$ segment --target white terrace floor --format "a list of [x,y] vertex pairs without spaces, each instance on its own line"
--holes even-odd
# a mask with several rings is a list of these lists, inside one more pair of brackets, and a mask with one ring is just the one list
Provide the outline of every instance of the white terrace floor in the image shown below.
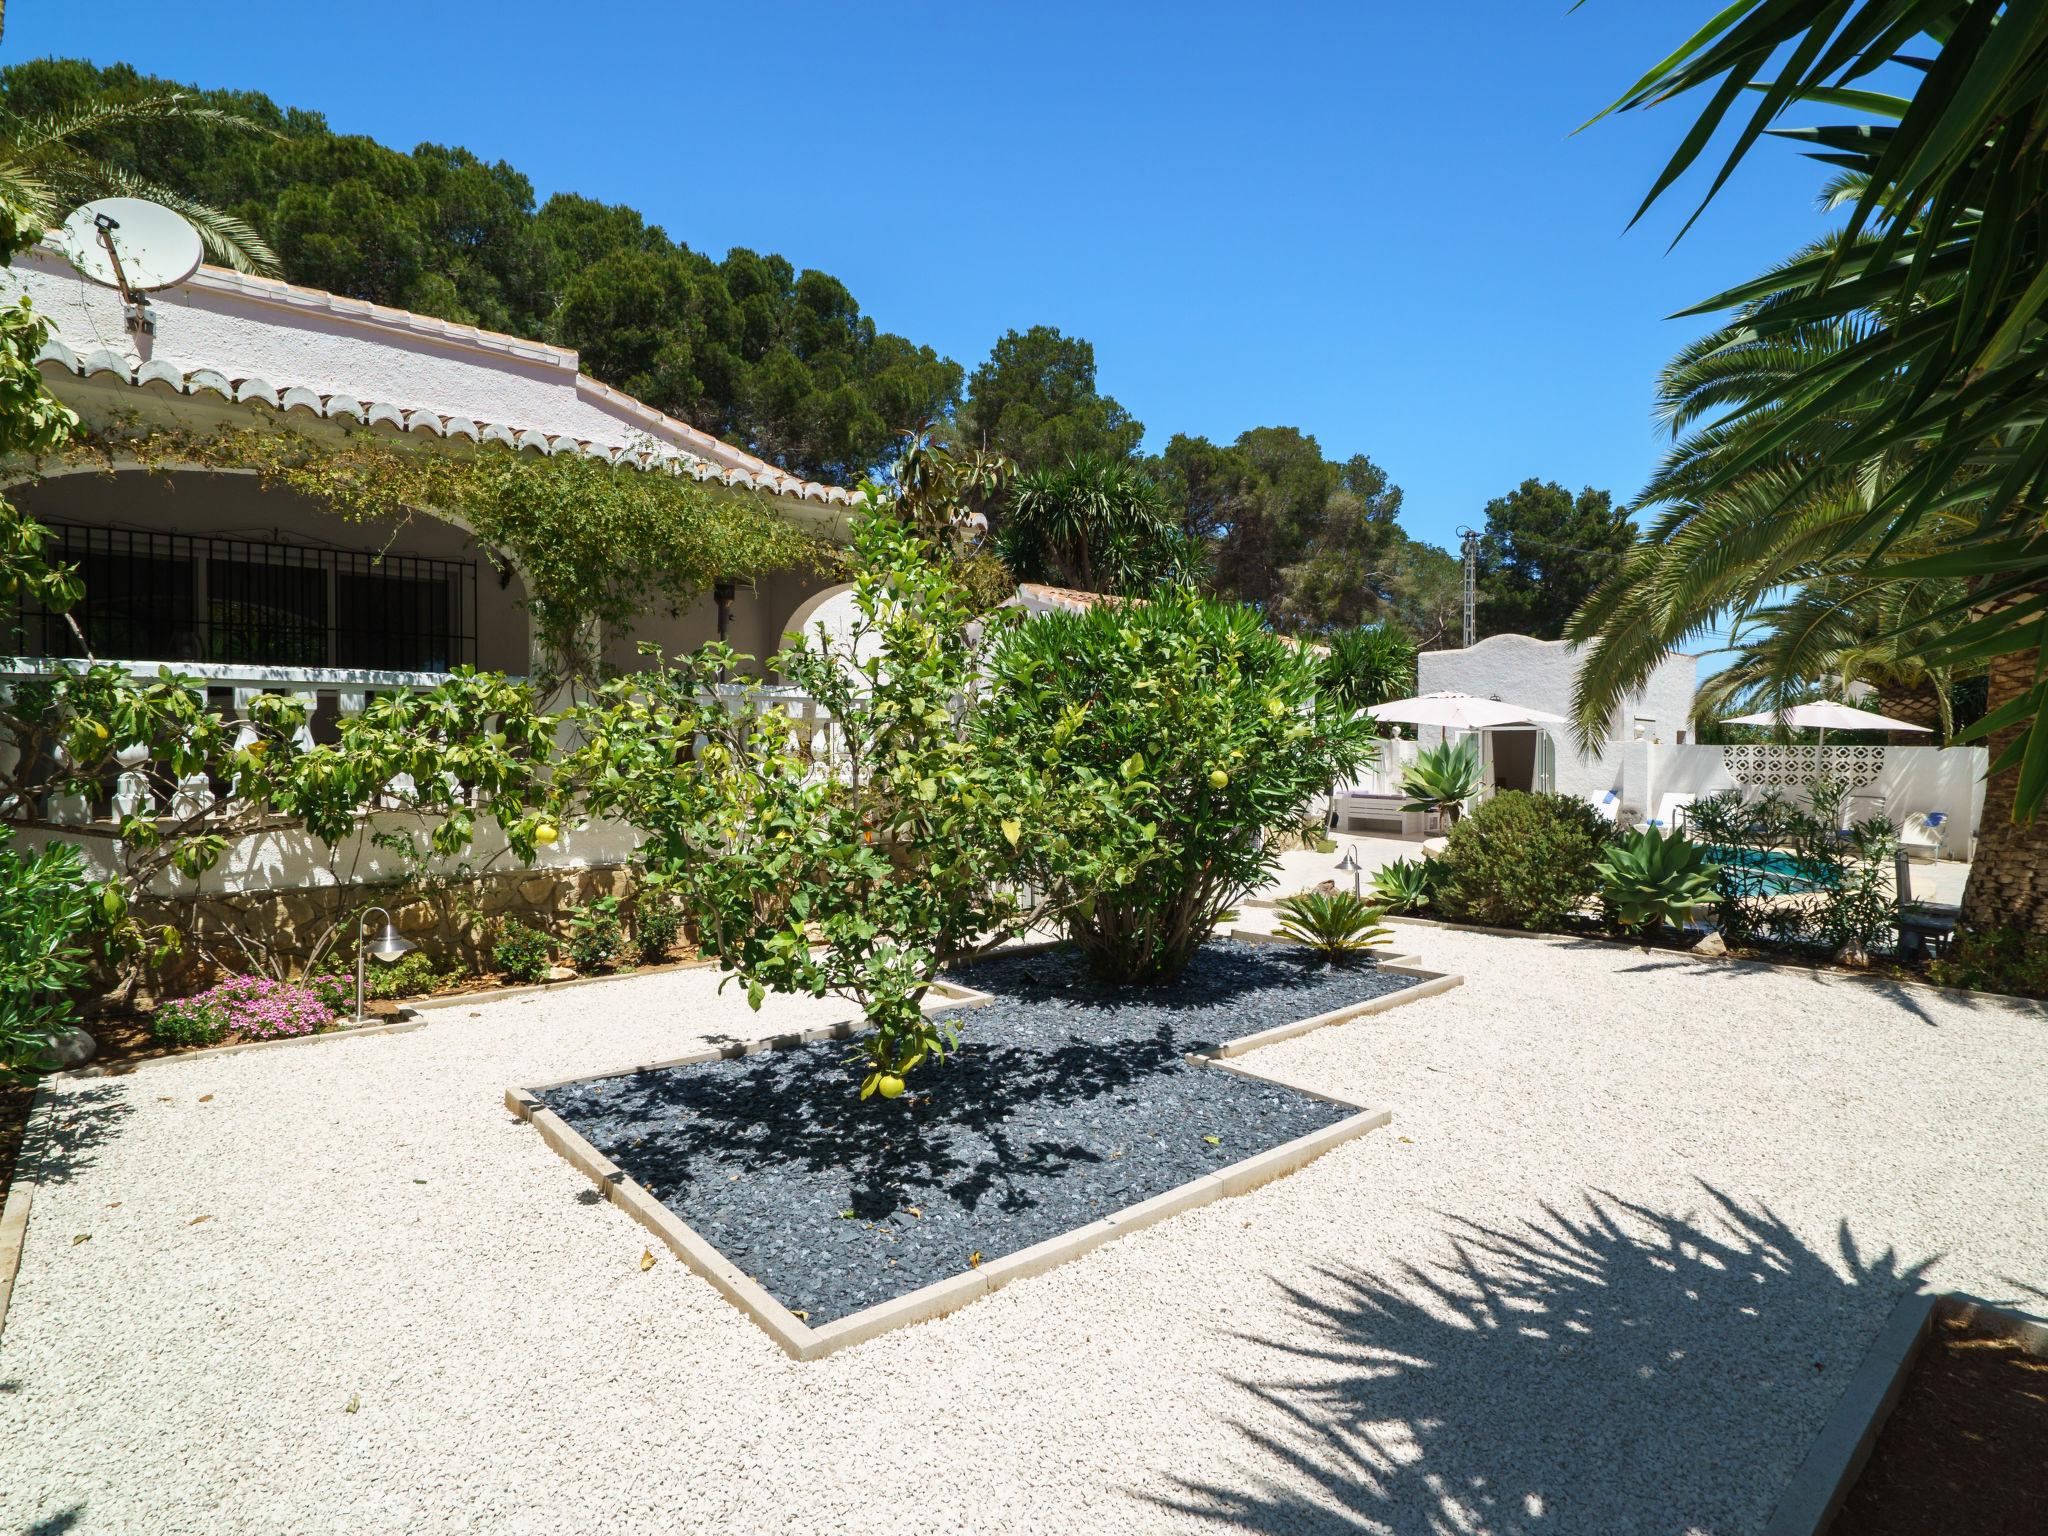
[[1915,1279],[2048,1307],[2048,1222],[2039,1162],[2048,1109],[2048,1019],[2037,1009],[1563,940],[1502,938],[1406,929],[1429,963],[1467,973],[1465,989],[1259,1052],[1262,1069],[1394,1106],[1395,1123],[1258,1192],[1185,1214],[935,1322],[800,1365],[668,1256],[643,1273],[646,1237],[500,1106],[503,1087],[675,1054],[706,1033],[774,1029],[840,1012],[772,1001],[758,1018],[698,970],[446,1012],[415,1033],[165,1064],[65,1088],[68,1150],[37,1197],[0,1361],[0,1529],[82,1533],[764,1532],[1755,1532],[1897,1297]]

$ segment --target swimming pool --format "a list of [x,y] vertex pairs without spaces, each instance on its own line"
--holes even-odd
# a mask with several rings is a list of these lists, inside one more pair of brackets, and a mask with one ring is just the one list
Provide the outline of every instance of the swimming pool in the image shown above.
[[1709,858],[1723,867],[1724,876],[1730,879],[1737,894],[1744,896],[1769,896],[1812,893],[1827,890],[1837,883],[1839,878],[1833,870],[1806,862],[1789,853],[1709,845],[1707,852]]

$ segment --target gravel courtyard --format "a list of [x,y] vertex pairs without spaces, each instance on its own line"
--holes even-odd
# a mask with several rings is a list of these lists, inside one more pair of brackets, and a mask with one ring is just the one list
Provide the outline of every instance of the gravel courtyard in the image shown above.
[[2048,1311],[2047,1016],[2042,1009],[1577,942],[1401,928],[1402,947],[1468,977],[1465,988],[1251,1054],[1243,1065],[1395,1109],[1394,1123],[1257,1192],[1176,1217],[954,1315],[801,1365],[665,1253],[643,1272],[647,1236],[501,1107],[504,1088],[676,1055],[709,1036],[770,1033],[844,1017],[844,1006],[771,999],[758,1016],[699,969],[436,1013],[414,1033],[160,1064],[63,1087],[68,1148],[39,1188],[0,1357],[0,1530],[56,1533],[785,1532],[1755,1532],[1899,1294],[1918,1278]]

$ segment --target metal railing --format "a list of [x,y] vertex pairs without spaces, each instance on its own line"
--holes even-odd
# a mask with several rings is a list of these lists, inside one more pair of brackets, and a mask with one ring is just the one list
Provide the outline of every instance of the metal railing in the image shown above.
[[196,535],[52,522],[52,559],[77,567],[85,595],[67,618],[22,599],[15,604],[13,650],[35,656],[81,656],[80,630],[93,655],[160,658],[178,664],[254,665],[441,672],[476,660],[476,562],[396,553],[376,553],[217,535]]

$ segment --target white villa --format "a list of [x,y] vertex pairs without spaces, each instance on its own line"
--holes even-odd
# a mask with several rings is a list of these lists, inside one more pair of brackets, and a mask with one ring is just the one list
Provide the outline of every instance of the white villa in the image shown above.
[[[1477,732],[1487,789],[1561,793],[1583,797],[1623,823],[1653,819],[1669,823],[1694,798],[1727,790],[1795,789],[1811,780],[1817,766],[1852,783],[1852,814],[1929,819],[1938,830],[1938,851],[1943,857],[1968,860],[1983,810],[1985,749],[1882,745],[1712,747],[1693,740],[1697,658],[1674,652],[1615,711],[1599,745],[1581,751],[1567,725],[1509,725]],[[1423,652],[1418,659],[1418,693],[1459,692],[1569,718],[1577,664],[1569,644],[1504,633],[1466,648]],[[1398,821],[1411,836],[1421,831],[1420,820],[1393,807],[1401,769],[1419,748],[1443,739],[1440,728],[1421,727],[1418,741],[1394,743],[1373,780],[1336,808],[1348,824],[1364,820]]]
[[[156,336],[130,334],[119,293],[85,279],[50,245],[19,256],[0,291],[9,303],[25,292],[52,329],[40,366],[52,389],[91,426],[271,427],[317,436],[369,430],[461,454],[491,443],[530,455],[574,453],[674,473],[770,499],[784,517],[831,540],[843,536],[854,492],[797,478],[579,373],[575,351],[208,266],[152,297]],[[460,663],[521,675],[532,662],[522,576],[501,552],[482,548],[459,526],[430,515],[382,526],[346,520],[291,492],[260,485],[252,473],[120,468],[113,474],[54,465],[10,494],[58,534],[58,557],[79,564],[88,596],[77,614],[100,657],[172,663],[224,686],[291,685],[328,694],[417,683]],[[728,594],[727,635],[741,651],[767,656],[820,583],[779,572]],[[685,613],[648,612],[632,633],[609,637],[607,660],[632,667],[640,639],[683,650],[718,634],[718,604],[709,592]],[[25,613],[29,649],[59,657],[76,648],[67,626]]]

